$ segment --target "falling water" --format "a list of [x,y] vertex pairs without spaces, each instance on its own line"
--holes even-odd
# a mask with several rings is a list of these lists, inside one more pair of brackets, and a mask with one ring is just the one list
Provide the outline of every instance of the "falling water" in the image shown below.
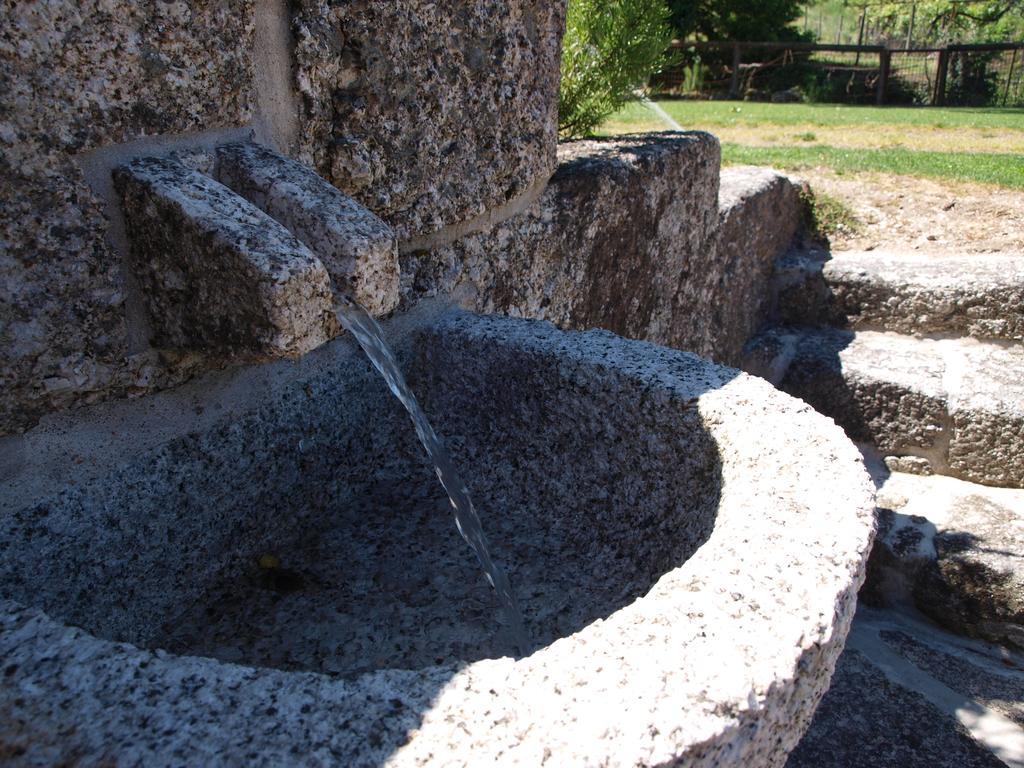
[[652,101],[641,91],[638,94],[639,99],[644,106],[655,114],[670,130],[677,131],[684,131],[685,129],[676,121],[662,108],[657,104]]
[[467,488],[456,471],[453,461],[410,390],[379,325],[363,307],[354,301],[343,299],[337,306],[339,320],[346,330],[352,333],[367,356],[410,415],[418,437],[434,466],[435,471],[452,504],[457,530],[473,550],[489,582],[495,590],[513,640],[521,655],[526,653],[528,645],[522,616],[504,571],[491,559],[479,517],[473,505]]

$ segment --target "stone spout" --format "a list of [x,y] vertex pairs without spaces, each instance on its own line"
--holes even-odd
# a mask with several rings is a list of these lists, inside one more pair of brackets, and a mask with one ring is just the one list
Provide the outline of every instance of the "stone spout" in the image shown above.
[[386,314],[397,306],[399,298],[399,269],[396,237],[391,228],[373,213],[337,189],[306,166],[256,144],[235,143],[217,149],[216,177],[219,181],[279,222],[314,252],[323,263],[338,289],[351,297],[375,316]]
[[139,158],[113,172],[121,198],[130,242],[129,264],[143,289],[157,347],[211,351],[217,354],[283,357],[302,355],[338,334],[334,290],[352,298],[377,317],[392,311],[399,302],[398,248],[393,231],[380,219],[302,165],[255,144],[233,144],[218,149],[214,179],[169,158]]
[[154,331],[153,343],[158,347],[205,350],[227,355],[254,354],[275,357],[304,355],[337,333],[330,277],[322,262],[285,228],[244,199],[208,177],[167,158],[140,158],[114,171],[114,180],[122,201],[130,245],[128,261],[141,286]]

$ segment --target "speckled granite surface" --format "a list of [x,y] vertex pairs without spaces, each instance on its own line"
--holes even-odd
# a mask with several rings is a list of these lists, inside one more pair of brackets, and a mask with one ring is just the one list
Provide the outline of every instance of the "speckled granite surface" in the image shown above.
[[543,182],[555,168],[560,45],[564,22],[564,3],[527,0],[426,1],[359,0],[339,4],[323,0],[301,0],[294,4],[297,80],[303,103],[301,157],[345,192],[391,224],[401,240],[475,217],[522,194],[535,182]]
[[580,329],[599,327],[627,336],[709,354],[714,348],[710,307],[722,300],[713,236],[719,219],[716,202],[720,159],[717,139],[705,133],[667,133],[565,143],[559,147],[560,167],[539,199],[524,211],[496,225],[447,245],[402,254],[402,285],[405,301],[413,302],[423,295],[455,295],[468,309],[547,319],[562,327]]
[[163,348],[212,350],[223,355],[246,353],[273,357],[301,355],[322,344],[338,332],[332,309],[334,299],[330,277],[321,260],[279,223],[222,184],[171,159],[142,158],[115,170],[115,183],[120,194],[131,245],[129,264],[141,287],[153,328],[154,344]]
[[805,216],[801,183],[770,168],[746,166],[730,166],[721,170],[719,193],[719,221],[715,240],[717,247],[715,269],[718,280],[716,299],[708,305],[713,327],[710,335],[714,342],[714,359],[730,365],[740,366],[744,344],[767,322],[773,309],[772,283],[776,259],[788,249],[804,228]]
[[156,355],[128,349],[121,261],[106,245],[107,222],[102,203],[86,183],[76,156],[101,146],[160,134],[182,133],[243,124],[251,118],[255,104],[252,77],[253,18],[251,1],[128,3],[115,0],[90,0],[86,2],[3,3],[0,32],[0,258],[0,434],[23,428],[48,411],[178,381],[188,373]]
[[[348,339],[338,339],[304,358],[231,374],[135,405],[99,408],[96,423],[33,431],[2,508],[3,617],[0,621],[4,684],[0,691],[0,738],[5,754],[26,763],[67,759],[171,764],[209,761],[440,764],[468,762],[658,764],[685,756],[688,764],[780,765],[803,732],[842,648],[873,533],[871,488],[857,451],[828,420],[764,382],[677,352],[603,333],[568,334],[543,323],[455,314],[434,321],[420,310],[389,325],[395,343],[480,502],[484,525],[512,580],[529,590],[529,564],[596,590],[572,610],[554,600],[564,587],[521,597],[538,649],[521,661],[502,656],[500,643],[475,653],[456,647],[413,669],[385,656],[376,669],[323,674],[314,654],[282,664],[257,653],[278,644],[307,650],[321,617],[276,627],[257,622],[262,645],[236,649],[233,663],[142,649],[164,643],[161,626],[185,609],[235,610],[213,590],[233,568],[242,577],[259,553],[273,552],[299,579],[278,572],[276,615],[288,617],[286,601],[299,598],[340,610],[329,584],[306,578],[323,553],[301,563],[286,546],[325,521],[386,531],[400,501],[366,485],[383,480],[393,492],[428,477],[405,423]],[[446,583],[426,581],[395,550],[370,559],[384,566],[381,584],[412,612],[433,610],[422,598]],[[363,614],[390,627],[392,640],[425,641],[375,609]],[[480,604],[447,620],[449,627],[482,619]],[[351,501],[361,494],[386,501],[372,516]],[[243,599],[243,608],[257,617],[266,607]]]
[[394,225],[402,238],[475,217],[541,186],[555,166],[558,63],[565,2],[429,2],[277,3],[264,0],[134,3],[118,0],[58,1],[42,3],[5,2],[0,25],[0,361],[0,435],[23,431],[49,412],[170,387],[220,363],[152,348],[136,288],[125,278],[118,212],[107,210],[109,175],[95,153],[168,154],[167,142],[214,141],[219,130],[235,140],[256,131],[266,141],[266,125],[287,126],[281,150],[295,153]]
[[916,467],[917,471],[941,473],[984,485],[1024,488],[1024,389],[1018,375],[1024,368],[1024,346],[966,338],[921,338],[888,332],[776,326],[760,334],[746,349],[745,369],[767,374],[785,390],[806,400],[841,423],[854,440],[872,441],[884,455],[900,457],[904,468]]
[[215,174],[218,180],[279,222],[301,241],[322,261],[337,289],[358,302],[375,317],[395,309],[398,302],[399,276],[397,245],[394,232],[379,218],[328,183],[309,168],[254,143],[235,143],[218,148]]

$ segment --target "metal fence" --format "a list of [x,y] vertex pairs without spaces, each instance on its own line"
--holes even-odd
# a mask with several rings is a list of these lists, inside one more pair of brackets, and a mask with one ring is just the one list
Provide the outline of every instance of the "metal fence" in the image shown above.
[[654,90],[693,97],[783,101],[800,99],[833,103],[973,106],[1024,106],[1024,43],[977,45],[953,45],[942,48],[892,49],[881,46],[790,43],[676,42],[672,46],[677,62],[652,80]]

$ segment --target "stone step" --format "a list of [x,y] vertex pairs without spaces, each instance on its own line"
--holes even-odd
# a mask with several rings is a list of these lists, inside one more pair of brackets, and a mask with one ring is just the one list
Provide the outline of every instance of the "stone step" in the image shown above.
[[988,487],[947,477],[937,476],[925,477],[889,471],[877,457],[866,451],[868,465],[878,485],[877,506],[878,531],[868,567],[867,580],[860,596],[863,603],[880,607],[912,607],[946,629],[1024,651],[1024,490]]
[[924,339],[892,333],[866,331],[856,333],[839,329],[778,326],[765,331],[746,345],[743,368],[765,378],[835,419],[854,440],[873,443],[897,470],[949,475],[989,486],[1024,487],[1024,345],[980,341],[973,339]]
[[860,330],[881,330],[912,334],[941,334],[1021,341],[1024,337],[1024,254],[988,254],[954,255],[873,251],[833,253],[830,259],[821,253],[791,254],[781,259],[777,269],[779,314],[786,322],[816,324],[827,322]]

